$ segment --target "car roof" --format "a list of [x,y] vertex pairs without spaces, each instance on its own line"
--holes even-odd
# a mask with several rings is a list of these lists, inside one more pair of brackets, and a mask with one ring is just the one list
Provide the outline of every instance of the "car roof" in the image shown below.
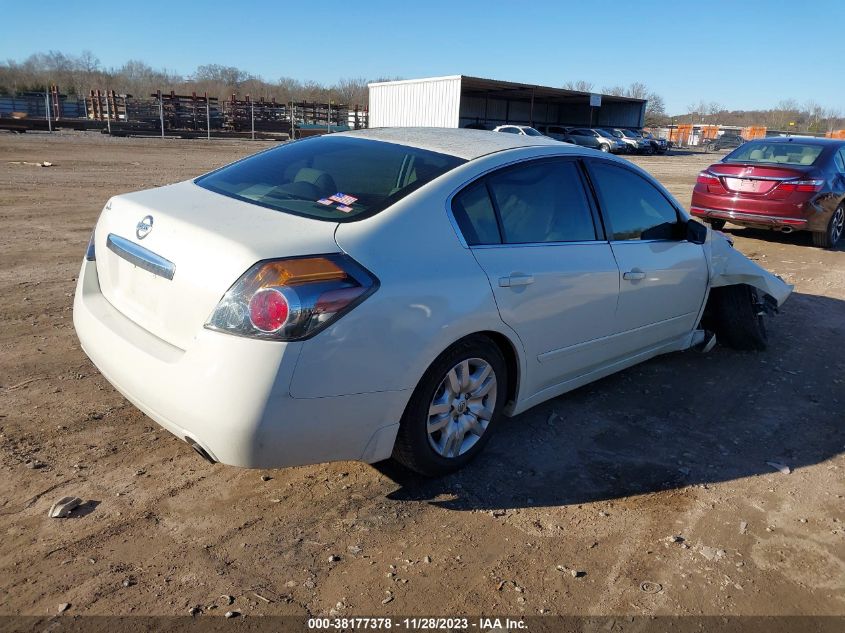
[[552,146],[563,149],[568,146],[553,139],[542,136],[529,136],[506,134],[483,130],[461,128],[397,127],[395,128],[375,128],[338,133],[338,135],[399,144],[449,155],[469,160],[497,152],[517,148],[543,146]]
[[836,146],[845,143],[842,139],[824,138],[816,137],[793,136],[789,137],[774,136],[757,139],[753,139],[749,142],[759,141],[779,143],[799,142],[802,143],[815,144],[825,146]]

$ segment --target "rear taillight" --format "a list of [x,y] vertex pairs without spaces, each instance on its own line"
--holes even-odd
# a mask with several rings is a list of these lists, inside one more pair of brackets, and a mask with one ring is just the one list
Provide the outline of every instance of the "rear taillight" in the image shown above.
[[810,180],[796,180],[783,182],[777,187],[779,191],[788,192],[816,192],[821,190],[824,184],[824,180],[820,179],[812,179]]
[[709,193],[721,194],[726,193],[726,191],[719,177],[707,171],[701,171],[698,175],[696,183],[706,186]]
[[87,246],[85,257],[86,261],[95,261],[96,257],[95,250],[95,233],[93,230]]
[[378,288],[378,280],[348,256],[339,254],[278,259],[260,262],[251,267],[230,289],[221,299],[205,325],[209,329],[247,337],[285,341],[302,340],[312,336],[332,323],[360,303]]
[[697,181],[696,179],[697,184],[712,185],[721,185],[719,178],[712,174],[705,171],[703,171],[698,174]]

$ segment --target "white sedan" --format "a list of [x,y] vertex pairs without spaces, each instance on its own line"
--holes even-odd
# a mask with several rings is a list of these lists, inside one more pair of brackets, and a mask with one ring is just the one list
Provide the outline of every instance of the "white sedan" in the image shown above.
[[461,467],[482,450],[502,415],[513,416],[537,404],[659,354],[713,345],[713,332],[733,346],[760,349],[766,344],[762,313],[783,303],[792,288],[733,250],[724,236],[695,222],[659,183],[628,161],[544,138],[467,129],[377,129],[335,134],[285,144],[184,183],[112,197],[100,215],[80,273],[74,304],[74,324],[83,348],[105,377],[142,411],[211,461],[245,467],[280,467],[336,460],[380,461],[392,456],[422,474],[438,475]]

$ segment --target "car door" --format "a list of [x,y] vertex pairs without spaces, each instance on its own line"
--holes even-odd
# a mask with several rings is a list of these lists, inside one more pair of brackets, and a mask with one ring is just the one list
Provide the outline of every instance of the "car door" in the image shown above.
[[833,189],[834,195],[839,199],[845,198],[845,147],[841,147],[834,156],[835,174],[834,178]]
[[619,273],[610,245],[604,238],[595,207],[587,194],[582,165],[575,158],[556,158],[529,161],[494,172],[460,192],[453,200],[452,211],[469,247],[489,279],[501,317],[518,334],[526,352],[528,365],[522,386],[524,395],[529,396],[605,363],[610,354],[602,341],[613,331],[619,284]]
[[618,342],[617,351],[621,356],[629,356],[669,342],[689,333],[696,327],[709,282],[708,268],[703,246],[686,240],[686,219],[658,186],[645,176],[620,163],[590,158],[588,165],[590,178],[596,193],[612,250],[620,270],[620,291],[614,333]]

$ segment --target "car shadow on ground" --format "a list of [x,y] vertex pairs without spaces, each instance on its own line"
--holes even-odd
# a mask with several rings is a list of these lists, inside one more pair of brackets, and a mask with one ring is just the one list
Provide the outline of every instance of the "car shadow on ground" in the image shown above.
[[845,450],[845,362],[840,352],[845,342],[845,301],[796,293],[769,324],[770,347],[765,353],[737,352],[719,345],[706,356],[692,351],[662,356],[552,400],[511,419],[505,418],[480,457],[458,473],[438,479],[425,479],[390,461],[374,465],[399,486],[388,497],[395,500],[424,501],[458,511],[571,505],[626,497],[765,474],[782,476],[768,462],[783,464],[794,470],[830,459]]
[[[823,250],[813,246],[812,236],[810,232],[806,231],[799,231],[791,233],[785,233],[773,230],[749,228],[728,224],[724,230],[725,233],[748,239],[757,240],[773,243],[792,245],[814,249]],[[835,249],[830,250],[837,251],[845,251],[845,239],[841,239]]]

